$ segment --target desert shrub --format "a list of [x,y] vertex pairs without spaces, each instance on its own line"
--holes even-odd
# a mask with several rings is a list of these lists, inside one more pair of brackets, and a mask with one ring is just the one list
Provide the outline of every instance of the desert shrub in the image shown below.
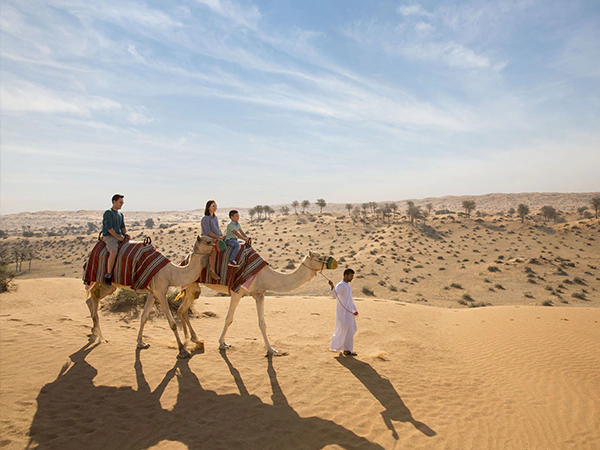
[[365,285],[362,289],[362,293],[367,296],[375,296],[375,295],[374,291],[366,286]]
[[134,291],[122,289],[118,289],[115,293],[107,297],[102,305],[102,308],[114,313],[127,312],[137,309],[144,306],[146,298],[146,295],[139,294]]
[[458,283],[453,282],[453,283],[450,284],[450,287],[458,289],[463,289],[462,285],[461,285]]
[[466,293],[462,295],[462,299],[466,301],[473,302],[474,300],[471,296],[470,294]]
[[533,299],[534,297],[532,293],[530,292],[524,292],[523,295],[525,298],[529,298]]
[[496,266],[490,265],[492,266],[488,266],[487,270],[491,272],[500,272],[500,269]]
[[389,286],[390,291],[395,292],[399,291],[398,290],[398,288],[396,286],[392,285]]
[[553,306],[553,304],[551,300],[546,300],[542,302],[542,306]]
[[9,269],[7,265],[3,264],[4,265],[0,265],[0,293],[7,292],[13,287],[13,283],[14,273]]
[[485,303],[486,302],[480,301],[482,302],[474,302],[467,305],[471,308],[482,307],[489,305]]
[[585,293],[582,293],[576,292],[571,295],[573,299],[574,298],[582,300],[587,300]]

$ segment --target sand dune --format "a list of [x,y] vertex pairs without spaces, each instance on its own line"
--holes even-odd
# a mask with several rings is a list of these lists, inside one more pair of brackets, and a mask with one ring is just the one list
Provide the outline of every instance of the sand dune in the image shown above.
[[[242,221],[259,254],[275,268],[288,273],[296,269],[309,249],[337,258],[340,267],[322,274],[337,281],[347,266],[357,271],[353,286],[359,313],[355,358],[345,358],[327,349],[335,321],[335,304],[321,275],[289,295],[266,295],[266,318],[270,343],[288,356],[267,359],[253,300],[243,298],[226,339],[234,347],[222,354],[217,345],[229,302],[206,288],[194,306],[192,323],[205,344],[189,361],[177,361],[175,340],[164,316],[156,315],[146,326],[144,340],[152,345],[148,350],[136,351],[139,310],[113,311],[101,307],[101,324],[108,344],[87,346],[91,323],[85,301],[80,269],[98,237],[87,226],[100,221],[101,211],[44,212],[0,217],[0,229],[9,231],[0,241],[4,257],[27,246],[34,258],[23,262],[12,291],[0,295],[0,448],[81,449],[287,448],[558,449],[600,449],[600,219],[582,218],[573,208],[585,198],[528,194],[531,202],[551,200],[567,207],[557,224],[533,216],[524,221],[499,211],[523,197],[494,194],[477,198],[478,204],[495,208],[493,213],[469,219],[455,215],[431,216],[426,224],[411,224],[400,214],[384,222],[371,215],[356,221],[334,205],[327,211]],[[200,212],[125,213],[134,239],[150,236],[156,248],[175,262],[188,252],[199,231]],[[152,215],[162,228],[145,229],[142,222]],[[457,197],[438,199],[439,207],[452,207]],[[227,211],[218,212],[224,225]]]
[[146,326],[146,340],[153,346],[141,352],[135,350],[137,322],[128,323],[104,311],[100,320],[109,343],[86,348],[90,322],[80,281],[64,279],[20,280],[16,291],[0,296],[2,418],[0,424],[3,448],[173,448],[509,448],[598,448],[600,444],[600,309],[515,306],[471,309],[446,309],[386,300],[364,299],[357,301],[361,314],[356,338],[357,358],[343,358],[327,349],[333,325],[335,306],[331,298],[311,296],[268,297],[266,319],[272,344],[289,355],[272,359],[265,358],[253,300],[243,299],[227,338],[234,348],[221,354],[216,346],[229,299],[221,297],[199,297],[195,307],[198,312],[211,311],[218,317],[193,318],[192,322],[206,345],[188,361],[177,361],[174,338],[164,318],[157,318]]

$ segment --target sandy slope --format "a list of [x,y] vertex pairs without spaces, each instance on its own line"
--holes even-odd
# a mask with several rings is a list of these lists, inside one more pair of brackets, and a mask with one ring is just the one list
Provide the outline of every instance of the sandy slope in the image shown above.
[[469,309],[444,309],[381,299],[359,299],[359,331],[356,337],[357,358],[343,358],[327,349],[334,322],[334,302],[329,297],[267,297],[266,319],[272,344],[289,355],[272,359],[265,358],[253,300],[243,299],[227,338],[234,347],[222,355],[216,347],[229,299],[203,296],[196,301],[195,310],[216,312],[217,318],[192,318],[192,322],[207,346],[188,361],[175,360],[174,338],[164,318],[157,318],[145,328],[150,349],[136,353],[137,322],[128,323],[111,314],[102,313],[103,330],[110,343],[85,349],[90,323],[80,280],[50,278],[18,281],[18,291],[0,295],[0,382],[1,396],[0,447],[7,448],[37,447],[42,448],[394,448],[591,449],[600,447],[600,309],[515,306]]

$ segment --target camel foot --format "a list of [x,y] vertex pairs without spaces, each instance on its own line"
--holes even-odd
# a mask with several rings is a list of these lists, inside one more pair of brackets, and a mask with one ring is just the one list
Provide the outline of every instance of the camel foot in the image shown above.
[[148,349],[150,346],[151,345],[143,342],[139,342],[137,345],[137,348],[140,349]]
[[219,350],[226,350],[232,348],[232,346],[228,344],[224,343],[223,343],[219,345]]
[[96,334],[93,334],[89,335],[89,344],[93,344],[95,343],[100,344],[104,344],[109,342],[109,341],[100,336],[94,335]]
[[266,357],[273,356],[287,356],[288,354],[288,352],[282,352],[272,348],[267,351]]
[[186,359],[191,357],[191,355],[189,351],[188,351],[184,348],[182,348],[177,356],[177,358],[182,359]]

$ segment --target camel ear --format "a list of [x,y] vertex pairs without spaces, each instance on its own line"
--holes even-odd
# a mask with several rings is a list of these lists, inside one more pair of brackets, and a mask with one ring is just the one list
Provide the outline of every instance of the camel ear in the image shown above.
[[313,251],[309,251],[308,254],[308,256],[312,258],[313,256],[314,258],[314,254]]
[[201,241],[201,238],[199,234],[197,237],[197,240],[198,242]]

